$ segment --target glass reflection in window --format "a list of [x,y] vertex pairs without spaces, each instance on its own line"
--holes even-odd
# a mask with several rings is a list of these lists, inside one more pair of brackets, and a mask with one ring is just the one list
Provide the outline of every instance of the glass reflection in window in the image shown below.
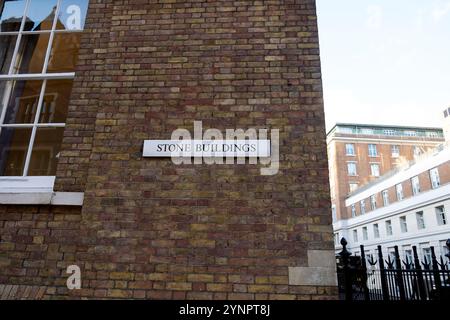
[[0,176],[22,176],[24,167],[25,160],[29,144],[31,133],[31,128],[1,128],[0,139]]

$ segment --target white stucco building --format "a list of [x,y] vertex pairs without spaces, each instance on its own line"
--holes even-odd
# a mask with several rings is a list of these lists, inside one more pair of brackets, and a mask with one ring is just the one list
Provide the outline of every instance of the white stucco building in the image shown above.
[[430,246],[434,246],[437,255],[444,255],[448,250],[445,243],[450,237],[450,145],[448,142],[434,151],[423,155],[414,161],[383,176],[379,179],[355,191],[346,198],[345,205],[351,218],[334,222],[334,228],[337,254],[342,248],[339,242],[343,236],[348,242],[347,249],[354,254],[360,255],[360,245],[364,245],[366,255],[373,255],[377,259],[377,246],[381,244],[385,255],[393,253],[396,244],[399,248],[402,258],[412,259],[412,246],[417,246],[418,252],[422,259],[426,257],[429,262],[431,258]]

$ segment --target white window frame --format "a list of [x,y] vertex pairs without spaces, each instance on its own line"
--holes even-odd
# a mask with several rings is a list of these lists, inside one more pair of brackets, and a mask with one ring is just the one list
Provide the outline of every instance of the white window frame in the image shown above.
[[363,241],[367,241],[368,239],[368,230],[366,226],[362,228],[363,240]]
[[414,158],[416,158],[422,155],[423,154],[422,149],[418,146],[414,146],[413,149],[413,154]]
[[407,233],[408,231],[407,217],[405,216],[401,216],[400,218],[399,216],[400,225],[400,229],[402,233]]
[[[380,164],[378,163],[371,163],[370,166],[371,172],[371,176],[376,177],[380,177],[381,174],[380,169]],[[373,168],[378,168],[376,169]]]
[[379,227],[378,223],[376,223],[373,225],[374,237],[376,239],[380,238],[380,234]]
[[357,205],[353,204],[351,206],[351,213],[352,217],[356,217],[356,206]]
[[[357,163],[355,162],[347,162],[347,172],[348,176],[356,176],[358,175],[357,170]],[[350,167],[350,166],[354,166],[354,172],[351,172]]]
[[[349,156],[354,156],[356,155],[355,150],[355,145],[350,143],[349,143],[345,145],[346,151],[346,155]],[[348,147],[351,146],[350,148]],[[351,152],[348,151],[350,150]]]
[[424,230],[426,227],[424,215],[424,212],[422,211],[418,211],[420,212],[416,212],[417,229],[420,230]]
[[400,146],[398,145],[392,145],[391,148],[391,154],[392,158],[398,158],[400,155]]
[[354,231],[353,229],[353,241],[356,243],[358,243],[359,239],[358,241],[358,232],[356,228]]
[[418,195],[421,191],[420,185],[420,181],[419,176],[415,176],[411,178],[411,182],[412,190],[413,195]]
[[443,205],[435,207],[435,210],[437,221],[438,226],[443,226],[448,224],[445,207]]
[[378,157],[378,153],[377,146],[376,144],[369,144],[368,147],[368,153],[369,157]]
[[385,207],[389,205],[390,204],[389,199],[389,191],[387,190],[383,190],[382,192],[383,204]]
[[392,222],[391,220],[386,220],[385,222],[386,232],[387,236],[391,236],[393,235],[393,231]]
[[429,247],[424,247],[423,249],[422,247],[422,252],[424,260],[425,261],[426,259],[426,263],[431,263],[432,261],[432,257],[431,248]]
[[405,261],[409,263],[412,263],[414,258],[413,257],[413,252],[411,248],[409,247],[404,249],[404,253]]
[[404,198],[403,187],[402,183],[400,183],[396,185],[396,191],[397,199],[398,201],[402,201]]
[[376,195],[373,195],[370,197],[371,209],[373,211],[377,209]]
[[[0,32],[0,35],[12,35],[17,36],[13,54],[11,58],[8,74],[0,74],[0,81],[5,83],[5,88],[3,92],[0,92],[2,100],[3,107],[0,114],[0,133],[3,128],[27,128],[31,129],[31,133],[26,154],[23,171],[21,176],[0,176],[0,204],[45,204],[82,205],[83,201],[83,193],[53,192],[55,176],[28,176],[32,153],[38,127],[39,128],[63,128],[67,125],[64,123],[39,123],[39,119],[41,114],[47,83],[50,80],[64,79],[65,80],[73,80],[75,76],[75,72],[67,72],[47,73],[48,67],[51,57],[53,41],[56,34],[73,33],[82,33],[85,29],[62,30],[56,29],[62,3],[62,0],[57,0],[57,4],[55,13],[52,24],[52,28],[48,30],[25,31],[24,28],[30,6],[31,0],[26,0],[25,6],[19,30],[8,32]],[[9,102],[13,89],[12,85],[14,81],[25,81],[27,80],[41,80],[42,84],[37,104],[35,117],[33,123],[4,124]],[[24,35],[34,35],[37,34],[48,34],[49,38],[45,54],[42,73],[15,73],[16,62],[19,54],[19,46]]]
[[354,191],[358,189],[358,184],[356,183],[350,182],[349,185],[349,193],[353,193]]
[[360,205],[361,215],[365,214],[366,213],[365,200],[366,199],[360,201]]
[[434,168],[429,171],[432,188],[435,189],[439,187],[440,187],[440,177],[438,168]]

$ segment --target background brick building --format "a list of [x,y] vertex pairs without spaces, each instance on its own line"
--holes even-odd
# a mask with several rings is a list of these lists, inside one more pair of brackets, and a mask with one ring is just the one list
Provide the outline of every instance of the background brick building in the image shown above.
[[353,192],[400,166],[404,166],[423,154],[433,149],[444,142],[443,130],[438,128],[430,128],[352,124],[343,124],[339,123],[327,134],[327,140],[329,161],[332,208],[332,213],[334,221],[344,220],[352,217],[348,215],[344,200]]
[[[332,299],[336,297],[332,235],[319,50],[315,4],[313,0],[267,1],[209,1],[91,0],[81,40],[61,148],[51,156],[57,165],[56,179],[47,179],[45,188],[39,186],[40,177],[27,177],[27,163],[35,160],[25,157],[24,177],[4,177],[0,182],[0,284],[10,286],[4,296],[126,298],[229,299]],[[168,159],[148,159],[141,157],[144,139],[170,139],[171,132],[178,128],[192,129],[194,120],[202,120],[204,128],[257,128],[280,129],[280,174],[273,176],[260,176],[260,165],[175,165]],[[82,290],[69,291],[66,287],[66,266],[79,265],[82,272]],[[12,68],[1,80],[13,84],[18,78]],[[72,77],[66,73],[56,75],[47,70],[43,79]],[[25,190],[20,186],[34,181],[33,187]],[[82,13],[84,1],[75,0]],[[38,133],[42,125],[34,123],[33,127]],[[3,152],[14,150],[3,144]],[[55,6],[55,13],[66,12]]]

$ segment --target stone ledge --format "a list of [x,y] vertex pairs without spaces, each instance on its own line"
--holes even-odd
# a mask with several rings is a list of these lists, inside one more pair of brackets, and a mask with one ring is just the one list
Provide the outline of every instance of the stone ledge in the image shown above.
[[84,201],[84,193],[80,192],[22,192],[24,193],[16,192],[18,193],[12,192],[10,193],[0,192],[0,204],[11,205],[48,205],[71,206],[82,206]]

